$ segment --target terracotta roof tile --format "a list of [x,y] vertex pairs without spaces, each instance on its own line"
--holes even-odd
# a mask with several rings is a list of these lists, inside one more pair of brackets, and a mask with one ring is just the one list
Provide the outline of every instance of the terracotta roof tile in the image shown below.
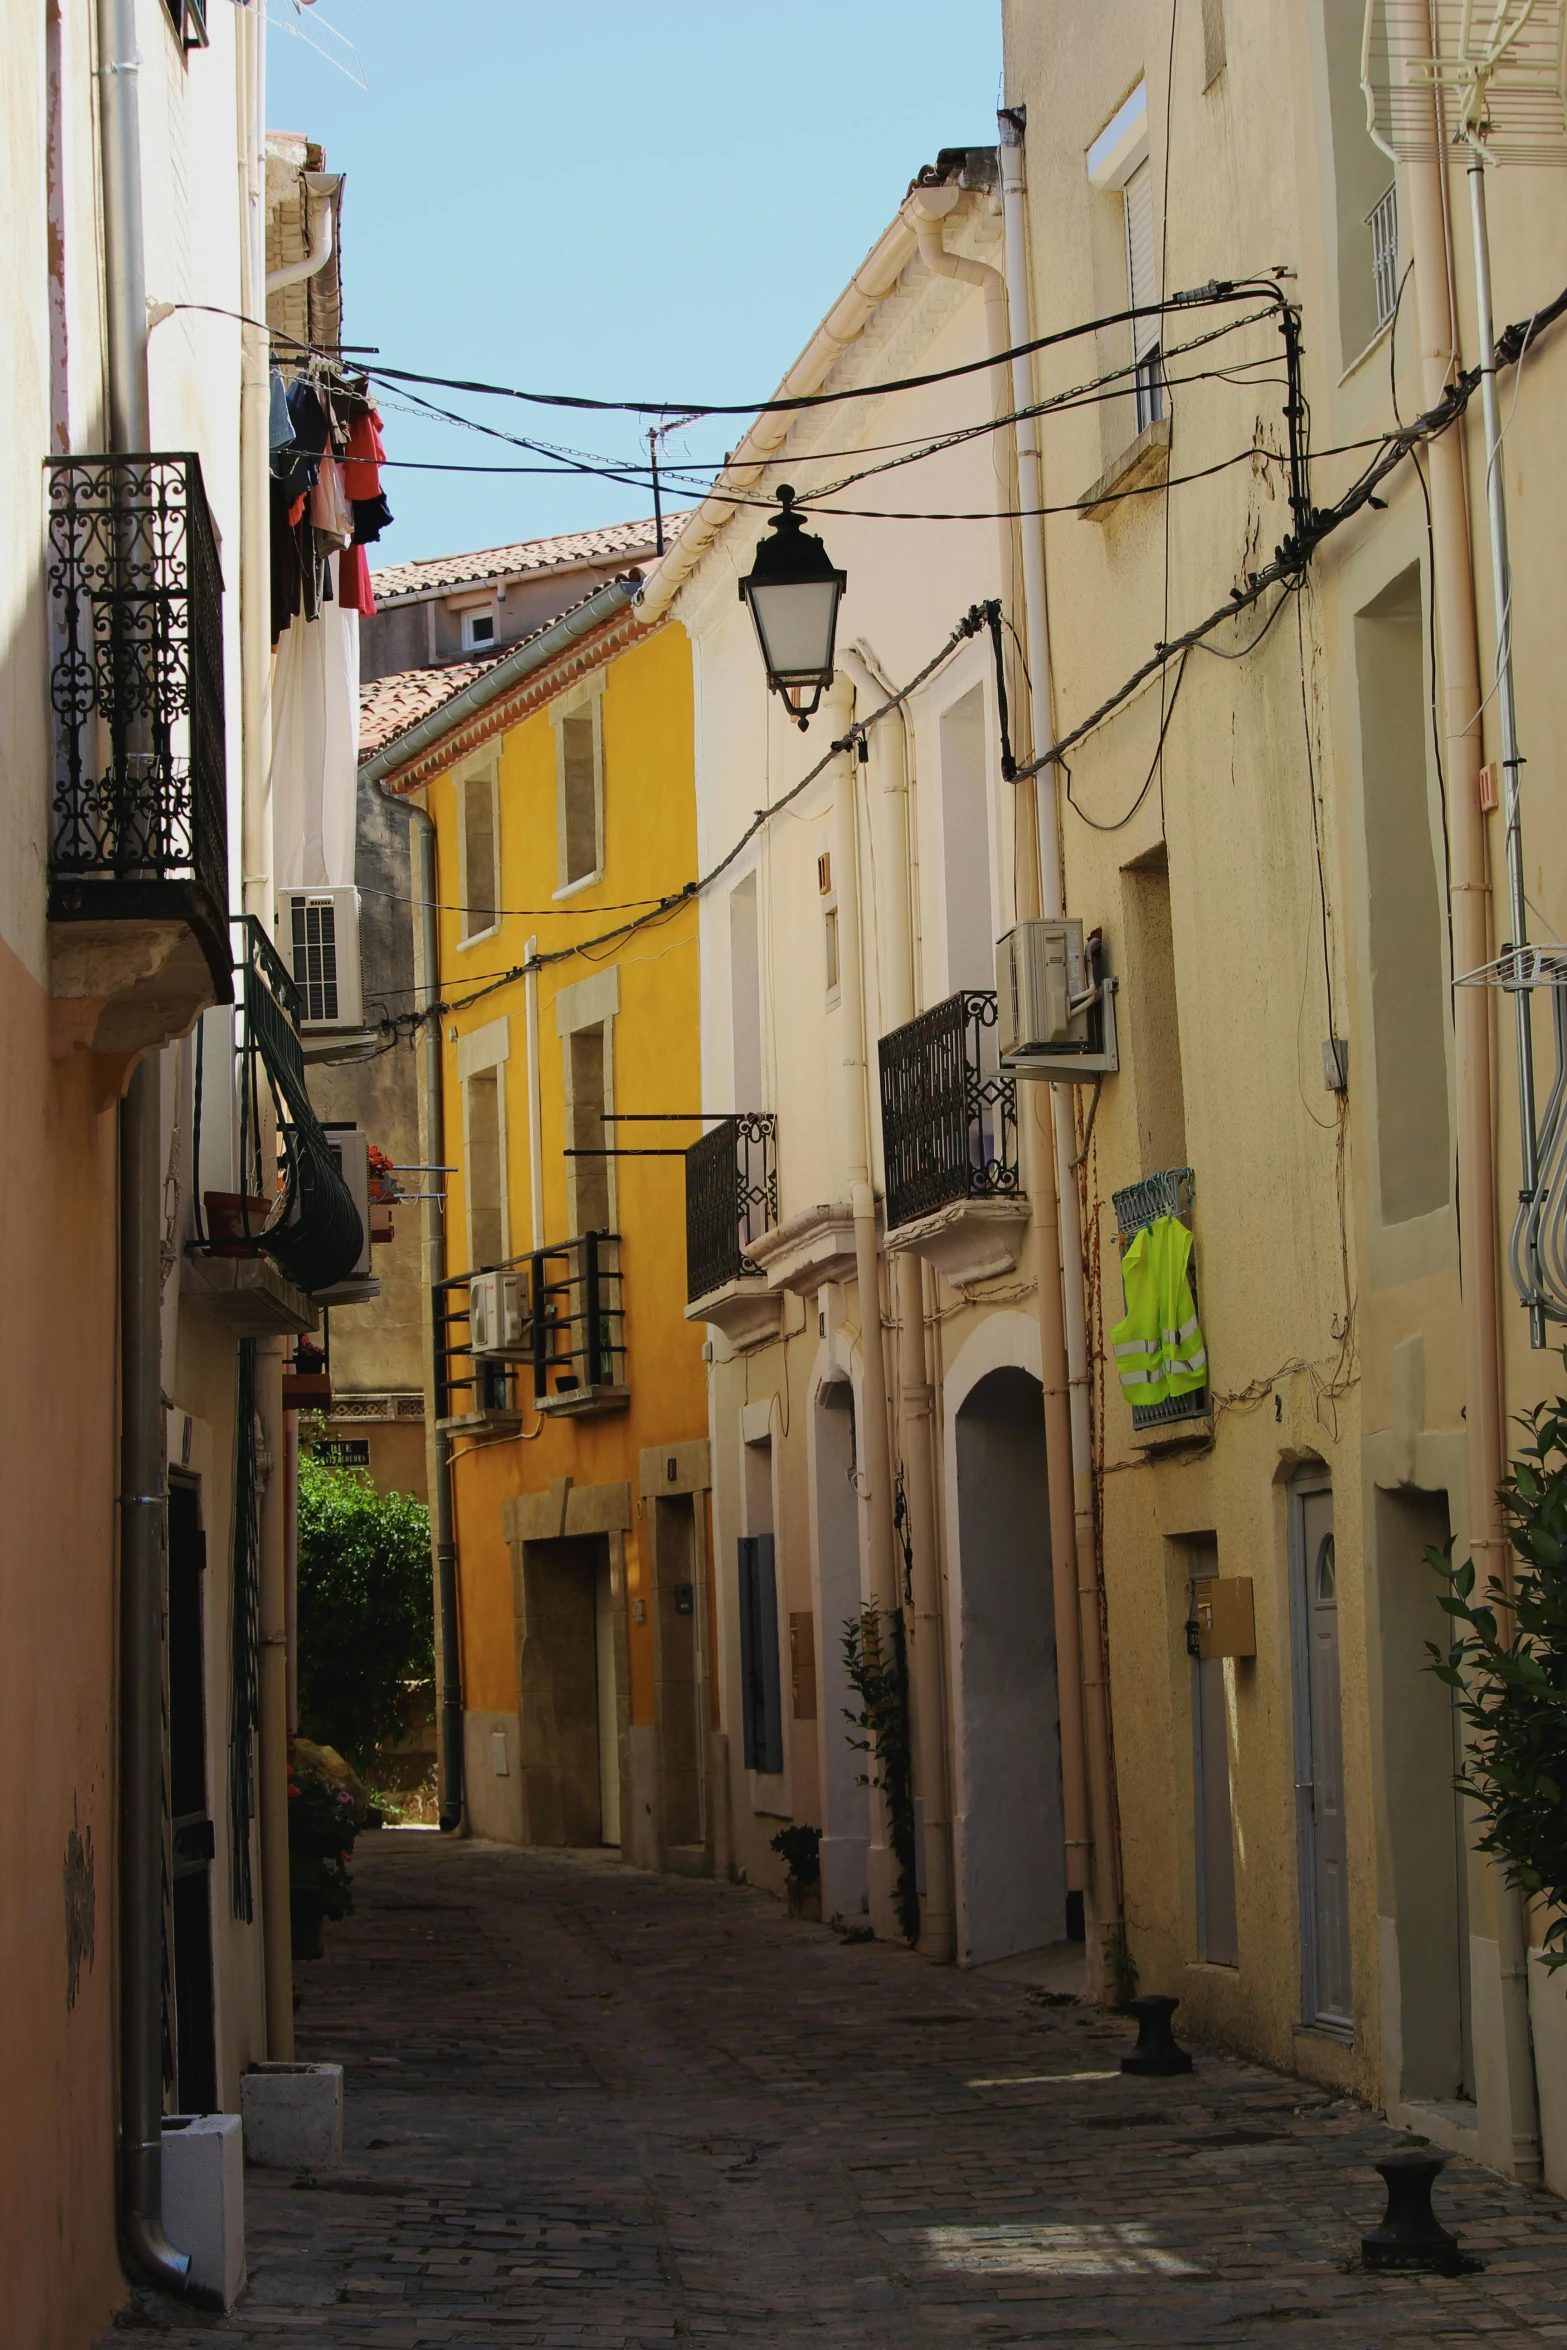
[[360,688],[360,759],[370,756],[427,715],[434,712],[492,665],[493,659],[461,662],[391,674],[363,683]]
[[[371,574],[377,604],[401,597],[449,590],[494,578],[518,576],[598,562],[622,562],[653,555],[656,528],[650,519],[388,567]],[[685,516],[679,514],[666,517],[666,538],[674,538]]]

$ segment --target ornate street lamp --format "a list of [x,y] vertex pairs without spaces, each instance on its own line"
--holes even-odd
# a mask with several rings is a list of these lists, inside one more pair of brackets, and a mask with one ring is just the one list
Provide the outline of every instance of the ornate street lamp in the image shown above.
[[779,694],[803,731],[833,679],[837,608],[846,584],[846,573],[834,568],[821,539],[806,532],[794,505],[794,489],[781,485],[776,493],[781,511],[770,519],[769,529],[777,535],[759,541],[751,572],[739,582],[740,597],[748,604],[764,662],[769,688]]

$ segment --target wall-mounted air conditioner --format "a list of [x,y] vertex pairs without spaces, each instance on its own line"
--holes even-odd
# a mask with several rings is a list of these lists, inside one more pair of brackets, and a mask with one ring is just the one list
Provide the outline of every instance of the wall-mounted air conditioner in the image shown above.
[[474,1355],[491,1356],[517,1351],[523,1343],[524,1299],[522,1280],[517,1271],[503,1269],[473,1276],[469,1289],[469,1338]]
[[1082,921],[1073,919],[1035,919],[1022,922],[999,941],[996,949],[998,1052],[1003,1065],[1018,1076],[1072,1081],[1114,1072],[1118,1067],[1114,1012],[1115,980],[1102,972],[1103,944],[1097,931],[1086,938]]
[[362,1238],[359,1256],[350,1272],[330,1289],[314,1293],[319,1303],[363,1302],[379,1292],[379,1284],[371,1281],[371,1260],[368,1140],[363,1130],[351,1123],[323,1123],[323,1132],[360,1217]]
[[302,1027],[307,1030],[362,1028],[363,1012],[358,893],[353,887],[285,888],[278,893],[278,946],[302,996]]

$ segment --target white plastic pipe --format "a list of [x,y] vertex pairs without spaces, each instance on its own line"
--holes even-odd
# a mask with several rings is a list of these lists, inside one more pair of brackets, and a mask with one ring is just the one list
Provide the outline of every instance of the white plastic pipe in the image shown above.
[[268,296],[317,275],[332,256],[334,239],[334,214],[332,201],[341,185],[342,175],[306,171],[301,176],[309,197],[321,199],[308,249],[304,257],[267,274],[264,287]]

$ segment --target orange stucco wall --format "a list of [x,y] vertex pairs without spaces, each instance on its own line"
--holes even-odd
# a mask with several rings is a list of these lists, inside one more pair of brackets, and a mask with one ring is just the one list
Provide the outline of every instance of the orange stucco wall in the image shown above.
[[[113,1565],[116,1127],[113,1111],[94,1107],[85,1052],[50,1061],[49,999],[8,947],[0,941],[0,1290],[5,1302],[0,1367],[0,1978],[6,2021],[0,2040],[0,2337],[31,2350],[76,2350],[95,2338],[124,2294],[115,2248],[112,1984],[114,1980],[115,1770],[112,1744],[115,1600]],[[94,1941],[68,2000],[65,1870],[72,1832],[91,1848],[93,1900],[78,1905]]]

